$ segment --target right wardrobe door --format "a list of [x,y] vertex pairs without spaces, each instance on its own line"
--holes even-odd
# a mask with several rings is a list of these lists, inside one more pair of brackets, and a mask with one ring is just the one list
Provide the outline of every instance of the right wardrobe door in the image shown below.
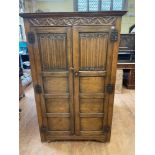
[[111,75],[112,57],[114,45],[110,40],[111,28],[110,26],[73,26],[73,50],[74,84],[74,97],[75,119],[75,134],[81,136],[87,136],[98,137],[105,136],[109,127],[107,127],[108,111],[108,105],[109,93],[113,93],[112,91],[112,87],[110,84]]

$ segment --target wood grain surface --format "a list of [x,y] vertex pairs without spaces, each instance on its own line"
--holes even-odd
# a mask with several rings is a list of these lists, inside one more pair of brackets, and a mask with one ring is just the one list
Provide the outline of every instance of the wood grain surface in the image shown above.
[[[89,12],[88,17],[84,17],[83,12],[78,18],[76,13],[71,18],[70,13],[66,13],[66,16],[61,18],[57,16],[53,17],[53,13],[49,18],[49,14],[41,14],[36,18],[36,13],[32,18],[32,15],[24,16],[25,29],[28,36],[28,47],[32,68],[32,75],[35,91],[36,102],[41,137],[41,141],[66,140],[96,140],[102,142],[106,142],[110,141],[111,130],[113,110],[114,93],[113,88],[115,84],[117,61],[117,57],[119,42],[119,37],[121,25],[121,15],[125,14],[122,11],[119,17],[115,11],[116,16],[110,12],[107,17],[103,12],[102,17],[100,17],[101,13],[97,15]],[[113,28],[118,32],[118,40],[112,40],[110,36],[113,36]],[[93,104],[90,103],[97,103],[96,105],[100,110],[93,111]],[[87,102],[87,108],[85,105],[85,111],[82,111],[83,100]],[[58,109],[58,103],[62,107]],[[41,89],[40,93],[37,88]]]

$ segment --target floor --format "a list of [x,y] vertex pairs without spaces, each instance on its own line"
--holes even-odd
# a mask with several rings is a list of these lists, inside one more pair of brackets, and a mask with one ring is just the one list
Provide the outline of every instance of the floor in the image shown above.
[[111,141],[110,143],[90,142],[83,142],[67,141],[69,142],[64,141],[47,143],[41,143],[40,138],[37,120],[36,113],[34,98],[34,94],[32,84],[25,89],[25,97],[20,100],[20,108],[22,108],[21,118],[19,123],[20,127],[19,133],[20,135],[20,155],[134,155],[134,125],[135,117],[134,110],[135,104],[134,106],[135,100],[134,101],[135,94],[135,90],[130,90],[123,88],[123,94],[116,94],[115,97],[113,123]]

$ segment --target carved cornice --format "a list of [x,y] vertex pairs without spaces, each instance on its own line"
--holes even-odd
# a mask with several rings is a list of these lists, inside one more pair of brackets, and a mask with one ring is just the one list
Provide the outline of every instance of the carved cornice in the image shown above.
[[106,16],[102,17],[54,17],[38,18],[30,18],[28,19],[29,23],[33,26],[64,26],[81,25],[114,25],[116,21],[116,18],[118,17],[112,16]]

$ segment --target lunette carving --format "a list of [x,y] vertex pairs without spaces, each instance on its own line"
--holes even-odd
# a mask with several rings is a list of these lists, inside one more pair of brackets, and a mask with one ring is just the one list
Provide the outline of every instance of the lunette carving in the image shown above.
[[116,21],[116,17],[114,16],[105,16],[103,17],[52,17],[38,18],[34,18],[28,19],[28,20],[32,26],[64,26],[81,25],[114,25]]

